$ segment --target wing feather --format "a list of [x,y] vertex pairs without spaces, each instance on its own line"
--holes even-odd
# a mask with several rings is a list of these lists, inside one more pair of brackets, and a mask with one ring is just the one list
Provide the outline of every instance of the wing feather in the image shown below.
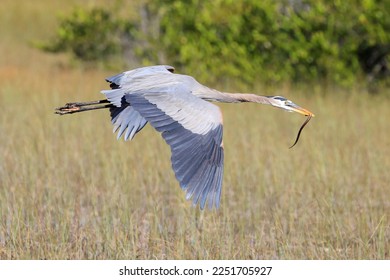
[[133,139],[136,133],[137,133],[146,125],[147,121],[131,106],[127,105],[123,105],[122,107],[116,107],[110,108],[111,117],[113,125],[114,125],[113,132],[118,131],[117,138],[118,140],[124,133],[124,139],[125,141]]

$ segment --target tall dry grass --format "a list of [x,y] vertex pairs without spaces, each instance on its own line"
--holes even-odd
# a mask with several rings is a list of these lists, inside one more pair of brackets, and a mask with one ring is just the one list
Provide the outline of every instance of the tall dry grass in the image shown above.
[[[385,95],[371,96],[358,90],[301,94],[288,88],[270,93],[284,95],[317,114],[305,129],[299,144],[289,151],[303,117],[255,104],[221,105],[224,116],[225,173],[220,211],[201,211],[190,206],[179,187],[170,168],[170,152],[163,140],[152,128],[147,127],[130,142],[116,141],[107,112],[95,112],[61,117],[53,114],[53,108],[68,101],[100,99],[99,91],[107,86],[103,78],[113,73],[64,67],[59,62],[67,58],[46,55],[28,46],[29,40],[46,36],[47,23],[54,23],[54,16],[46,11],[64,8],[59,0],[45,9],[42,3],[24,7],[7,0],[1,5],[0,12],[16,10],[14,14],[0,18],[1,31],[6,40],[0,41],[0,103],[2,111],[0,117],[0,259],[276,259],[389,259],[390,245],[390,172],[389,101]],[[17,19],[23,17],[28,34],[18,35],[24,29]]]

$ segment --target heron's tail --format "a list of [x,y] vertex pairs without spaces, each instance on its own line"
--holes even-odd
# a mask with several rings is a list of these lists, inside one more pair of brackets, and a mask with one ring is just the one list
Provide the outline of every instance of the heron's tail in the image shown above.
[[106,100],[102,100],[87,102],[78,102],[68,103],[64,105],[66,106],[56,108],[55,111],[56,114],[64,115],[65,114],[71,114],[86,111],[99,109],[110,108],[115,106],[109,102],[109,101],[105,99]]

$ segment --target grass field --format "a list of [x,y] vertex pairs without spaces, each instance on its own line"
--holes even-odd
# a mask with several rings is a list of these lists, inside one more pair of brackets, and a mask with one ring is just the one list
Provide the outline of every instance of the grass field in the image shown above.
[[0,259],[390,259],[390,176],[389,91],[373,96],[359,90],[332,91],[332,86],[302,93],[286,87],[267,93],[284,95],[317,115],[305,129],[297,146],[289,150],[304,117],[261,105],[245,104],[221,106],[224,116],[225,173],[220,211],[201,211],[186,201],[170,167],[170,150],[161,137],[150,127],[146,127],[132,142],[116,141],[107,112],[101,111],[61,117],[53,114],[53,108],[69,101],[95,100],[101,97],[99,91],[107,86],[103,79],[114,73],[96,69],[85,70],[65,66],[67,57],[43,54],[29,45],[32,40],[49,38],[55,26],[57,11],[69,11],[76,1],[19,1],[3,0],[0,9],[0,85],[0,144]]

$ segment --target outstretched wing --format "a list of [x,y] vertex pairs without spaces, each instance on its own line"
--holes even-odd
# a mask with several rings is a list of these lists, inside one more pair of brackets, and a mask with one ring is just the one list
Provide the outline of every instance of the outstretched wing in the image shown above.
[[162,133],[163,138],[170,145],[172,154],[171,159],[173,169],[182,189],[186,191],[186,199],[192,199],[194,205],[199,203],[202,210],[207,203],[210,209],[214,206],[218,209],[220,200],[223,174],[223,157],[222,134],[223,134],[221,113],[218,107],[193,95],[192,88],[195,81],[186,76],[167,74],[160,74],[133,80],[132,84],[127,86],[126,102],[130,105],[158,131]]

